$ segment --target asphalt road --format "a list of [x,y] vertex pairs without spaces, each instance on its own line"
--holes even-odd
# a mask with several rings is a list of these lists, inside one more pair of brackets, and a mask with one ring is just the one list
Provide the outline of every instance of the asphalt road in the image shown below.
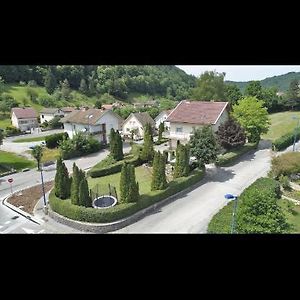
[[271,154],[271,150],[267,149],[261,149],[256,152],[253,152],[242,157],[240,162],[231,167],[224,167],[220,168],[212,167],[208,168],[206,177],[200,182],[198,187],[178,199],[154,212],[135,223],[117,231],[114,233],[205,233],[210,220],[220,209],[226,205],[227,201],[224,196],[227,192],[238,196],[242,191],[259,177],[266,176],[270,166]]

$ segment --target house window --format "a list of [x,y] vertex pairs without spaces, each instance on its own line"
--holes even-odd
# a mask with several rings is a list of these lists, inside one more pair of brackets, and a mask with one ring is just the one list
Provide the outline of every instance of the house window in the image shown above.
[[181,127],[176,127],[176,133],[182,133],[183,132],[183,128]]

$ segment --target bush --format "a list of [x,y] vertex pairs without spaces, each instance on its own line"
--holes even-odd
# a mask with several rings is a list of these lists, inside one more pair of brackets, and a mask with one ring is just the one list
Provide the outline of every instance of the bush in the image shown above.
[[96,152],[103,148],[103,144],[102,146],[99,141],[90,136],[87,137],[80,133],[78,133],[71,139],[67,139],[60,142],[60,145],[61,155],[64,160]]
[[[277,139],[272,143],[272,146],[274,150],[279,151],[286,149],[288,147],[293,144],[295,136],[295,131],[289,133],[284,135]],[[300,129],[297,129],[296,132],[296,142],[299,141],[300,137]]]
[[21,130],[13,126],[7,126],[5,132],[6,130],[6,136],[10,136],[17,135],[21,134]]
[[277,179],[280,175],[284,175],[289,176],[287,175],[295,174],[300,172],[300,153],[298,152],[288,152],[290,153],[285,153],[277,157],[274,157],[271,162],[271,169],[269,173],[269,177],[270,176]]
[[101,177],[120,172],[122,168],[122,166],[124,162],[125,161],[133,165],[134,167],[139,166],[143,163],[140,159],[141,158],[137,157],[128,156],[128,157],[121,161],[119,161],[109,166],[105,167],[103,167],[103,163],[101,162],[93,167],[88,173],[89,173],[89,177],[90,176],[93,178]]
[[49,202],[52,210],[68,218],[84,222],[99,223],[104,223],[113,222],[129,216],[140,210],[145,208],[166,198],[181,191],[186,188],[200,181],[204,175],[204,170],[196,170],[188,177],[179,178],[170,183],[170,184],[166,190],[153,191],[146,194],[141,195],[140,200],[136,203],[127,203],[119,204],[113,207],[103,210],[91,208],[85,208],[71,204],[71,200],[61,200],[56,197],[53,190],[51,192],[49,196]]
[[239,148],[218,156],[216,161],[215,164],[217,166],[224,166],[228,165],[234,161],[242,155],[250,151],[251,150],[256,149],[258,144],[256,143],[249,143]]
[[284,175],[280,175],[279,177],[279,181],[281,185],[283,188],[283,189],[287,190],[291,190],[291,186],[290,184],[289,177]]
[[68,139],[69,137],[67,132],[63,132],[65,133],[59,133],[51,135],[45,137],[45,141],[46,145],[49,149],[52,149],[58,147],[60,142],[64,140],[64,139]]

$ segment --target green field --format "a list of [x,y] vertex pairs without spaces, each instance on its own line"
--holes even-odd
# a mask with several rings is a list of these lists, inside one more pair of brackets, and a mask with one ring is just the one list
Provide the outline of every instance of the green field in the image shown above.
[[19,171],[25,168],[34,168],[36,165],[35,161],[26,159],[26,158],[17,155],[13,153],[2,151],[0,151],[0,173],[11,169],[12,168],[17,169],[15,170]]
[[0,128],[2,129],[6,129],[6,127],[11,125],[11,123],[10,114],[4,114],[0,113]]
[[43,150],[42,162],[51,161],[56,161],[59,156],[60,153],[58,148],[51,149],[44,147]]
[[40,137],[26,138],[21,138],[13,141],[14,143],[18,143],[31,142],[43,141],[45,140],[45,136]]
[[[140,194],[144,194],[150,192],[151,188],[151,174],[149,170],[141,166],[140,167],[136,167],[135,170],[136,179],[139,183],[139,190]],[[117,188],[116,189],[119,196],[120,192],[120,187],[119,189],[120,177],[121,173],[118,173],[114,174],[98,178],[89,178],[88,180],[89,188],[93,189],[98,183],[102,186],[108,185],[108,183],[109,183]]]
[[[289,224],[290,223],[292,226],[291,233],[300,233],[300,206],[298,205],[293,204],[292,202],[285,199],[280,199],[279,202],[280,207],[282,208],[287,218]],[[288,207],[288,203],[290,203],[290,208]]]
[[298,120],[293,120],[292,117],[295,116],[299,118],[300,118],[300,112],[298,111],[293,112],[289,111],[288,112],[284,112],[276,113],[269,115],[269,116],[271,123],[268,133],[262,136],[263,139],[265,139],[273,141],[278,138],[289,132],[293,131],[297,125]]

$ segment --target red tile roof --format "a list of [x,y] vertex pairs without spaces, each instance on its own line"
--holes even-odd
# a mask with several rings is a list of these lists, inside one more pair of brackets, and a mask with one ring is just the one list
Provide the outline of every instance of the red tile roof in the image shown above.
[[37,113],[34,109],[30,108],[12,108],[12,113],[14,113],[18,119],[37,118]]
[[225,109],[228,103],[229,102],[217,102],[195,101],[191,101],[185,100],[180,102],[170,115],[168,117],[166,121],[168,122],[196,124],[204,125],[215,124],[219,118],[221,114]]

